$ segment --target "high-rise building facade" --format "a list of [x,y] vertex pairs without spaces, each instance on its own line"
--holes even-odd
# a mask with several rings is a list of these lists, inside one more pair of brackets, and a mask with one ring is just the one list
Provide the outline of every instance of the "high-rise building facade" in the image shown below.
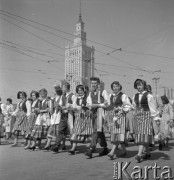
[[75,92],[75,89],[77,85],[81,84],[90,86],[90,76],[91,78],[94,74],[94,47],[87,46],[86,41],[86,33],[84,30],[84,23],[82,20],[81,14],[80,12],[78,21],[76,24],[74,36],[74,40],[73,44],[66,46],[65,55],[65,80],[66,80],[70,83],[71,87],[71,90]]

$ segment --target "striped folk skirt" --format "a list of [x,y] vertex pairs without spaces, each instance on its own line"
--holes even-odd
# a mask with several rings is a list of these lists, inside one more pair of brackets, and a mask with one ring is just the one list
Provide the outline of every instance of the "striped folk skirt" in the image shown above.
[[[110,132],[111,136],[111,143],[124,143],[125,141],[126,125],[126,117],[124,113],[119,115],[113,110],[109,111],[108,111],[106,115],[106,118],[108,122]],[[113,119],[116,118],[116,120]]]
[[92,119],[88,116],[86,115],[84,111],[80,111],[75,113],[75,121],[74,126],[72,132],[71,140],[73,141],[82,142],[88,142],[89,139],[93,132]]
[[138,144],[143,144],[151,142],[153,133],[153,129],[152,118],[150,115],[150,111],[143,111],[141,110],[134,118],[134,124],[135,138],[135,142]]
[[45,139],[47,137],[47,133],[49,128],[49,126],[39,125],[35,125],[33,129],[31,134],[31,138],[36,139]]
[[28,127],[28,119],[25,112],[21,111],[19,111],[16,116],[16,121],[13,128],[12,133],[19,135],[17,134],[20,133],[20,135],[25,135],[26,131]]
[[28,125],[26,131],[26,138],[29,138],[35,125],[35,123],[37,118],[37,114],[35,113],[33,113],[29,116],[28,121]]
[[59,132],[59,124],[54,124],[50,126],[48,130],[47,137],[51,138],[56,137],[58,136]]

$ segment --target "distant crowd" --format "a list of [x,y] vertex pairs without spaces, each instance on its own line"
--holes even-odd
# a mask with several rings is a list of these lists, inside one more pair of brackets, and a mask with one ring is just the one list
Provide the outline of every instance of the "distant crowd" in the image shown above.
[[[127,152],[126,148],[130,141],[137,144],[138,150],[136,157],[137,162],[142,162],[143,160],[151,158],[151,151],[157,141],[159,150],[169,146],[169,140],[174,138],[174,123],[173,108],[168,99],[165,95],[161,96],[153,95],[151,86],[146,84],[145,80],[139,79],[135,80],[133,85],[137,92],[132,98],[128,97],[125,93],[122,92],[122,85],[117,80],[111,83],[112,94],[108,94],[106,90],[99,90],[100,80],[98,77],[90,77],[91,84],[90,91],[87,86],[79,85],[76,88],[76,92],[74,95],[71,91],[69,83],[65,81],[61,86],[57,84],[54,86],[55,96],[51,98],[47,97],[47,90],[44,88],[38,92],[33,90],[28,97],[25,91],[20,91],[16,94],[19,101],[15,109],[12,103],[12,98],[7,98],[6,103],[0,102],[0,139],[3,138],[7,141],[13,140],[15,142],[10,146],[13,147],[18,146],[19,135],[26,139],[24,150],[32,150],[34,151],[37,147],[39,150],[52,151],[57,154],[66,149],[66,140],[71,141],[71,148],[67,151],[71,155],[76,155],[78,148],[78,143],[90,143],[86,149],[85,156],[88,158],[92,158],[96,148],[98,142],[102,148],[98,156],[103,156],[107,155],[110,159],[114,159],[115,153],[119,145],[123,152],[118,156],[126,156]],[[109,153],[105,134],[109,132],[112,148]],[[41,146],[41,140],[46,139],[44,147]]]

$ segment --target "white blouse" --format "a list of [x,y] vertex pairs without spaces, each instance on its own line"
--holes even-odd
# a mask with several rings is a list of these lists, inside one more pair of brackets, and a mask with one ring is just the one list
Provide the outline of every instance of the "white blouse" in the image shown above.
[[[156,108],[156,104],[154,98],[151,94],[148,94],[147,96],[148,104],[151,114],[151,116],[155,117],[155,115],[156,117],[159,113]],[[140,103],[143,96],[144,93],[146,93],[146,91],[141,92],[143,93],[139,93],[139,101]],[[133,101],[132,105],[134,109],[136,109],[135,96],[134,94]]]
[[[127,112],[128,111],[131,109],[132,104],[131,104],[129,99],[127,95],[126,94],[122,94],[121,101],[122,99],[123,105],[123,111]],[[110,99],[112,95],[113,95],[115,94],[110,94],[109,97]]]
[[79,103],[81,106],[82,102],[84,96],[79,97],[75,96],[75,98],[73,100],[73,108],[77,108],[75,109],[80,110],[82,109],[82,107],[78,105],[77,106],[77,101],[78,97],[80,99],[79,102]]
[[[26,104],[27,114],[26,112],[27,117],[29,117],[31,113],[31,103],[28,99],[26,102]],[[20,109],[20,105],[21,105],[24,103],[19,102],[17,105],[17,106],[16,110],[11,114],[15,116],[16,116]],[[21,103],[22,104],[20,104],[20,103]]]

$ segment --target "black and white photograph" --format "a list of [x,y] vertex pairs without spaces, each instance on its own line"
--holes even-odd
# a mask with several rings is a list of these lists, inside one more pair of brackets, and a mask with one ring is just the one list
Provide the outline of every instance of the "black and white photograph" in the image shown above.
[[0,0],[0,180],[107,180],[174,180],[174,36],[174,0]]

